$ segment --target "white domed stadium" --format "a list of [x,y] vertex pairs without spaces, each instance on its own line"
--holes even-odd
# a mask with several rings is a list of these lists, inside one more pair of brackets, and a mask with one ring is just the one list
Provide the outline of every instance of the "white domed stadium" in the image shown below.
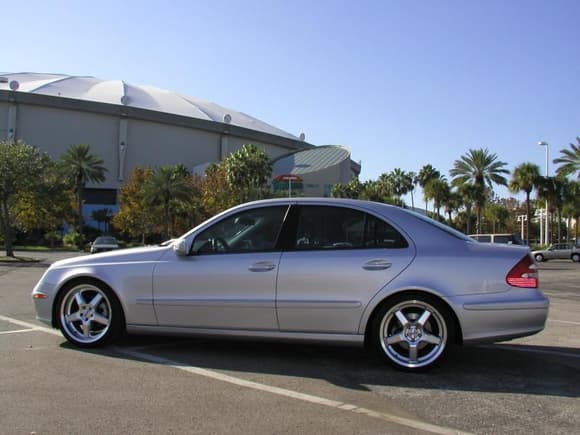
[[[192,97],[150,86],[134,85],[118,80],[102,80],[95,77],[37,73],[0,73],[0,140],[22,140],[47,152],[54,158],[60,157],[71,144],[87,143],[94,154],[100,157],[108,171],[106,181],[100,185],[88,185],[87,203],[95,208],[116,205],[117,191],[135,166],[157,166],[181,163],[192,170],[220,160],[246,143],[252,143],[265,151],[272,160],[316,147],[289,133],[246,114]],[[360,172],[360,165],[351,161],[348,153],[348,171],[328,171],[328,179],[318,180],[325,185],[347,182]],[[293,173],[285,165],[284,172]],[[325,190],[312,193],[324,195]]]

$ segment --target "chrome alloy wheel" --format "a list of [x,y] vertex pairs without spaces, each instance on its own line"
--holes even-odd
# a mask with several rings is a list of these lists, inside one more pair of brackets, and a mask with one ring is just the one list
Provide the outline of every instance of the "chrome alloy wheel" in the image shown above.
[[445,350],[448,340],[447,324],[442,314],[433,306],[421,300],[407,300],[390,307],[383,317],[379,329],[381,347],[385,354],[395,365],[408,369],[416,369],[425,368],[435,363]]
[[61,300],[59,308],[59,318],[62,331],[69,340],[81,345],[90,345],[104,340],[111,326],[112,316],[112,310],[111,303],[108,296],[103,290],[96,286],[91,284],[84,283],[71,287]]

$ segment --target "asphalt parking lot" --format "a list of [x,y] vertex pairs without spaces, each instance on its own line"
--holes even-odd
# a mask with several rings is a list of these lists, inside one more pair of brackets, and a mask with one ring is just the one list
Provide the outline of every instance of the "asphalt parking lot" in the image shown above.
[[44,262],[23,267],[0,264],[0,434],[113,433],[333,433],[448,433],[467,432],[479,434],[577,433],[580,426],[580,265],[566,260],[541,263],[541,286],[552,301],[547,328],[540,335],[498,344],[463,348],[440,367],[426,374],[407,374],[396,371],[376,360],[362,349],[307,345],[140,336],[128,336],[114,346],[95,351],[84,351],[71,347],[57,331],[48,329],[35,320],[29,293],[48,263],[68,254],[41,254]]

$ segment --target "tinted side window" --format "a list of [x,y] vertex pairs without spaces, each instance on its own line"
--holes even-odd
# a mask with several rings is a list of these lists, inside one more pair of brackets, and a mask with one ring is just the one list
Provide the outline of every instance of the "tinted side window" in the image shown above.
[[294,248],[299,250],[334,249],[383,248],[401,248],[409,246],[406,241],[392,226],[377,218],[357,210],[340,207],[318,206],[303,206],[300,210]]
[[389,248],[393,249],[398,248],[404,248],[408,247],[408,243],[402,235],[390,225],[382,220],[370,215],[366,215],[365,246],[369,248]]
[[247,210],[228,217],[216,223],[202,232],[195,238],[192,248],[193,253],[201,254],[257,252],[274,250],[288,206],[274,206]]
[[478,236],[478,239],[476,239],[480,242],[486,243],[490,243],[491,241],[491,236],[489,235],[485,235],[487,236]]
[[513,243],[513,238],[512,236],[504,235],[496,235],[494,238],[494,242],[497,243],[505,243],[503,244]]

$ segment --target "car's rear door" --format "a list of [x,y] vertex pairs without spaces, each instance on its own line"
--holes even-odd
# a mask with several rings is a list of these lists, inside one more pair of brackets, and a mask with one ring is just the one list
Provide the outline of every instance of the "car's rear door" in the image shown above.
[[289,225],[295,228],[281,257],[277,288],[277,314],[281,331],[324,332],[352,334],[357,333],[362,314],[370,299],[383,287],[402,271],[412,260],[415,254],[414,245],[405,239],[392,225],[366,212],[346,207],[321,205],[302,205],[293,207]]

